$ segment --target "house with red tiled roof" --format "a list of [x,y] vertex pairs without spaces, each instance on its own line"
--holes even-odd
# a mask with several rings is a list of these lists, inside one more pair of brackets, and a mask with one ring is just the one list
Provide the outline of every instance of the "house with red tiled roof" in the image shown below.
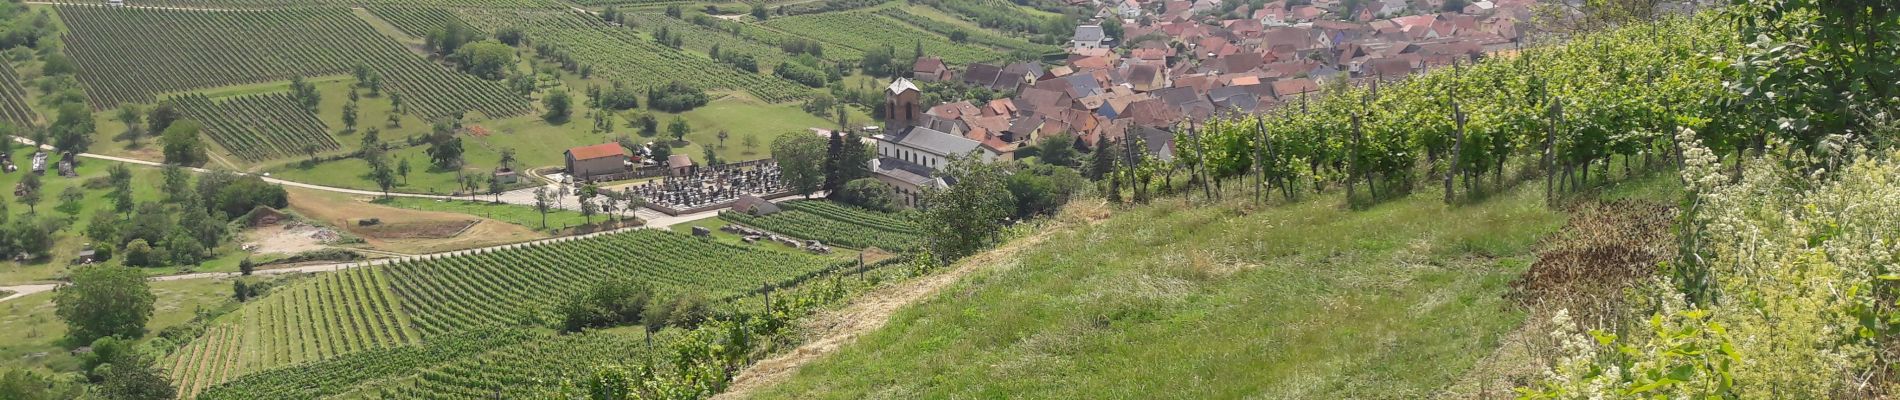
[[954,77],[953,73],[947,65],[943,62],[941,58],[933,57],[919,57],[914,64],[911,78],[918,81],[925,82],[935,82],[948,80]]
[[577,181],[586,181],[598,177],[626,173],[630,171],[630,157],[625,148],[616,143],[609,142],[600,144],[571,148],[565,152],[566,171]]

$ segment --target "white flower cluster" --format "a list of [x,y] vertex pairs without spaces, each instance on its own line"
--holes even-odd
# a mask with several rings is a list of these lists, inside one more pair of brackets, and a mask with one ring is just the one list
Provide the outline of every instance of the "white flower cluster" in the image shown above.
[[[1554,319],[1563,354],[1539,386],[1522,389],[1528,398],[1702,397],[1759,398],[1854,398],[1878,366],[1874,353],[1882,334],[1862,327],[1863,318],[1890,318],[1895,306],[1889,292],[1883,301],[1876,282],[1900,269],[1900,152],[1872,155],[1844,146],[1818,160],[1800,154],[1781,161],[1749,161],[1739,181],[1726,175],[1715,154],[1694,141],[1694,134],[1686,129],[1677,137],[1685,143],[1683,177],[1693,195],[1690,252],[1692,265],[1708,276],[1705,299],[1690,305],[1673,284],[1651,285],[1648,291],[1657,309],[1649,323],[1624,337],[1580,333],[1561,312]],[[1847,165],[1829,173],[1824,167]],[[1813,166],[1792,170],[1782,165]]]

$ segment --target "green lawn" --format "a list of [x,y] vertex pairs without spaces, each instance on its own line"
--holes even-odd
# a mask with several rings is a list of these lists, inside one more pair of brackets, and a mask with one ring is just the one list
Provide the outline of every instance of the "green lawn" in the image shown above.
[[[542,214],[534,208],[529,206],[490,202],[485,200],[472,202],[460,200],[437,200],[401,197],[378,200],[377,204],[410,209],[459,213],[497,220],[539,230],[555,230],[587,224],[589,220],[579,212],[562,209],[552,209],[546,215],[546,229],[542,229]],[[605,215],[592,216],[592,221],[597,223],[610,219]]]
[[[0,303],[0,325],[8,328],[0,331],[0,369],[23,368],[42,368],[55,371],[69,371],[78,368],[80,362],[57,343],[67,331],[65,323],[56,317],[51,291]],[[222,279],[151,282],[151,289],[156,296],[154,313],[147,324],[147,338],[153,337],[162,329],[189,321],[199,309],[212,309],[231,300],[231,281]]]
[[1423,398],[1460,376],[1499,344],[1500,337],[1518,326],[1524,314],[1501,297],[1533,258],[1532,244],[1560,227],[1566,217],[1543,206],[1541,185],[1526,185],[1482,204],[1446,208],[1435,195],[1421,193],[1362,211],[1345,211],[1337,194],[1263,210],[1242,206],[1187,206],[1174,199],[1129,210],[1100,224],[1055,233],[1048,240],[964,278],[937,297],[903,310],[884,328],[801,370],[794,378],[763,393],[766,398]]

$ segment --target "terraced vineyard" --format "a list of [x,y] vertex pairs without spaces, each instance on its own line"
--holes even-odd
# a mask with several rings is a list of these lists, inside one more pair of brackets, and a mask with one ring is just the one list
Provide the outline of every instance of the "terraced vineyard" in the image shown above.
[[385,20],[407,35],[419,38],[425,37],[433,30],[447,26],[451,21],[466,26],[455,13],[447,9],[430,7],[396,6],[373,6],[366,8],[376,16]]
[[938,56],[951,63],[961,64],[994,60],[1006,55],[994,50],[974,45],[953,43],[945,36],[925,31],[902,22],[867,11],[853,11],[802,15],[769,19],[763,23],[771,28],[841,46],[849,47],[862,51],[870,51],[889,45],[906,54],[918,44],[922,45],[926,54]]
[[286,365],[332,358],[345,354],[418,343],[422,337],[411,328],[407,317],[401,313],[401,299],[387,289],[388,279],[380,269],[360,268],[326,274],[273,290],[270,294],[223,318],[202,337],[172,355],[170,375],[185,397],[216,384],[244,374]]
[[[778,46],[788,40],[795,39],[804,39],[797,36],[757,24],[741,24],[738,35],[744,38],[761,43],[774,46]],[[823,58],[840,62],[855,63],[863,58],[864,53],[860,50],[833,44],[826,44],[823,49]]]
[[1001,35],[986,29],[970,29],[908,12],[900,8],[889,8],[876,12],[881,16],[905,23],[933,33],[948,36],[955,32],[962,32],[968,35],[968,42],[980,44],[1002,49],[1020,50],[1041,53],[1060,51],[1058,46],[1033,43],[1020,38]]
[[467,357],[436,367],[423,370],[413,379],[392,381],[388,384],[362,389],[362,398],[426,399],[535,398],[561,379],[585,376],[593,371],[593,366],[627,364],[649,357],[644,336],[640,334],[592,331],[585,333],[545,338],[474,357]]
[[410,112],[428,118],[472,109],[490,116],[514,116],[528,111],[528,103],[499,84],[454,72],[425,60],[379,32],[346,8],[313,7],[246,11],[217,11],[61,5],[57,12],[69,31],[62,37],[78,67],[94,109],[107,109],[123,102],[151,103],[158,94],[229,85],[286,80],[294,76],[342,74],[362,62],[384,77],[386,91],[402,94]]
[[[641,13],[628,13],[628,22],[642,30],[652,32],[664,27],[671,32],[682,35],[684,47],[701,52],[707,52],[716,44],[724,53],[736,52],[754,56],[762,70],[776,65],[790,57],[775,45],[769,45],[737,35],[732,32],[707,27],[685,20],[670,17],[663,14]],[[722,22],[728,26],[738,27],[745,24],[732,22]]]
[[832,262],[814,256],[740,247],[660,230],[639,230],[569,241],[558,244],[507,249],[474,255],[399,263],[387,267],[395,292],[402,296],[405,309],[422,332],[431,335],[516,322],[548,310],[553,302],[603,279],[613,277],[634,277],[660,290],[687,289],[703,291],[712,296],[726,296],[757,288],[764,283],[786,281],[825,270]]
[[542,338],[547,334],[537,330],[524,328],[501,328],[469,331],[433,339],[423,344],[365,351],[318,362],[301,364],[248,375],[200,392],[199,399],[279,399],[328,397],[348,392],[368,381],[411,374],[421,369]]
[[22,85],[19,78],[11,67],[0,65],[0,119],[20,125],[28,125],[35,122],[36,116],[28,102],[26,89]]
[[315,5],[348,6],[403,5],[412,6],[441,6],[495,8],[563,8],[559,1],[549,0],[133,0],[140,6],[153,5],[174,6],[252,8]]
[[917,248],[921,242],[921,231],[915,223],[887,214],[837,204],[832,202],[807,200],[782,203],[784,211],[766,216],[755,216],[738,212],[723,212],[721,218],[778,233],[840,246],[859,248],[876,247],[888,250],[905,251]]
[[706,89],[744,90],[767,102],[784,102],[802,99],[810,95],[811,91],[799,84],[772,76],[741,71],[717,62],[701,54],[691,53],[659,45],[629,29],[609,26],[595,18],[583,16],[570,12],[477,11],[467,11],[464,17],[468,22],[487,31],[510,26],[521,28],[526,35],[537,43],[550,44],[583,65],[592,66],[594,74],[611,80],[625,81],[641,87],[661,86],[675,80]]
[[200,93],[171,98],[182,112],[204,124],[204,133],[219,145],[245,161],[254,161],[302,155],[310,150],[323,151],[339,150],[341,146],[317,117],[305,110],[287,94],[278,93],[238,97],[214,102]]

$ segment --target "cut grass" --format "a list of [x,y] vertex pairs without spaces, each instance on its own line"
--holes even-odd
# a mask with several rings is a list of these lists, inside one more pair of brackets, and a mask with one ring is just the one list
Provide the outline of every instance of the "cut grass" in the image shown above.
[[[377,204],[417,210],[449,212],[465,214],[496,220],[539,230],[556,230],[588,224],[588,219],[578,212],[562,209],[551,209],[546,215],[546,228],[542,227],[542,214],[533,207],[487,201],[439,200],[400,197],[376,200]],[[592,222],[600,222],[611,218],[605,215],[597,215],[592,218]]]
[[[59,344],[67,330],[65,323],[56,316],[52,292],[41,292],[0,304],[0,325],[8,328],[0,330],[0,369],[29,368],[57,371],[72,371],[78,369],[80,361]],[[230,301],[231,281],[224,279],[191,280],[150,282],[150,286],[156,298],[154,313],[146,325],[147,337],[152,337],[165,328],[189,321],[198,310],[218,307]]]
[[933,298],[901,312],[884,328],[804,368],[789,381],[760,393],[763,398],[1417,398],[1427,396],[1464,373],[1524,318],[1502,297],[1508,282],[1529,264],[1532,244],[1564,223],[1563,215],[1544,208],[1541,189],[1526,186],[1472,206],[1446,207],[1429,194],[1418,194],[1360,211],[1344,211],[1337,195],[1263,209],[1235,205],[1187,206],[1174,199],[1129,210],[1098,225],[1063,233],[1001,265],[986,266]]

